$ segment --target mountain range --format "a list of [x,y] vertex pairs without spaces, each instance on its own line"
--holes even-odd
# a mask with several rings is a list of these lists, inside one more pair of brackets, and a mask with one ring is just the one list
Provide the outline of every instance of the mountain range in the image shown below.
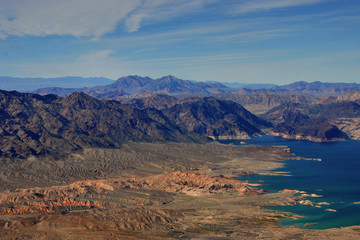
[[46,95],[0,91],[0,156],[12,158],[26,158],[31,155],[40,156],[49,155],[58,157],[90,147],[113,148],[120,147],[122,143],[130,141],[142,141],[205,142],[210,141],[209,137],[217,139],[224,138],[254,137],[262,133],[260,129],[264,127],[271,127],[270,123],[260,119],[235,102],[220,100],[213,98],[188,99],[177,102],[170,108],[166,108],[161,111],[154,108],[147,108],[139,109],[131,105],[112,100],[100,100],[83,93],[76,92],[66,97],[60,97],[52,94]]
[[42,95],[0,91],[0,126],[0,152],[0,156],[24,158],[30,155],[60,155],[90,147],[104,147],[109,148],[118,147],[125,141],[207,141],[206,137],[190,133],[173,123],[160,112],[154,109],[142,110],[114,101],[102,101],[89,96],[83,93],[74,93],[64,99],[55,95]]
[[[10,156],[13,147],[17,147],[19,139],[32,145],[24,147],[23,152],[38,154],[55,151],[51,142],[46,146],[46,139],[53,138],[69,151],[80,149],[89,146],[115,147],[125,141],[191,141],[195,139],[210,137],[214,139],[239,138],[251,138],[263,133],[263,129],[272,134],[290,138],[297,138],[318,141],[330,141],[349,138],[360,139],[359,92],[360,84],[352,83],[344,83],[298,82],[287,85],[255,89],[234,89],[217,82],[198,82],[179,79],[173,76],[166,76],[158,79],[136,76],[126,76],[105,85],[92,87],[70,88],[55,87],[38,89],[32,94],[3,91],[4,99],[12,99],[10,108],[3,104],[2,112],[3,136],[12,139],[4,150]],[[74,99],[84,105],[86,110],[76,111],[76,120],[69,112],[73,113],[71,103]],[[50,128],[59,129],[54,132],[41,127],[48,119],[57,126]],[[96,116],[106,116],[113,125],[101,119]],[[15,109],[23,114],[18,116],[11,111]],[[24,119],[38,119],[29,123]],[[37,128],[42,129],[39,133],[33,130]],[[37,145],[44,148],[40,150]]]
[[161,78],[155,79],[133,75],[135,76],[120,77],[117,81],[110,84],[101,86],[81,88],[63,88],[55,87],[38,89],[32,92],[39,94],[54,94],[62,96],[66,96],[74,92],[82,91],[94,97],[104,99],[108,99],[125,101],[129,99],[145,97],[157,94],[164,94],[176,96],[207,96],[217,94],[226,94],[231,93],[239,95],[253,95],[259,93],[269,93],[287,95],[310,95],[319,97],[332,96],[339,96],[353,90],[360,90],[360,84],[352,83],[330,83],[314,82],[310,83],[304,82],[296,82],[291,84],[279,86],[268,86],[260,88],[261,84],[256,88],[240,88],[242,89],[228,87],[221,83],[217,82],[198,82],[179,79],[173,76],[166,76]]
[[229,89],[220,83],[214,83],[194,82],[192,81],[179,79],[173,76],[167,76],[157,79],[152,79],[148,77],[133,76],[121,77],[116,81],[110,84],[102,86],[98,86],[90,88],[83,88],[79,89],[73,88],[69,88],[65,89],[61,88],[51,88],[39,89],[33,92],[35,93],[42,94],[55,94],[65,96],[77,91],[82,91],[94,97],[105,99],[119,100],[129,98],[131,98],[149,96],[156,94],[183,95],[187,96],[192,95],[208,95],[212,93],[223,92]]

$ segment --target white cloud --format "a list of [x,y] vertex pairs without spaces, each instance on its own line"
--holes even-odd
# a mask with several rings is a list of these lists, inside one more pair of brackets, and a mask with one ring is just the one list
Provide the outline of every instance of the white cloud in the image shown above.
[[233,13],[245,13],[250,12],[265,11],[278,8],[293,7],[305,5],[315,4],[325,1],[323,0],[247,0],[240,4],[239,4],[233,8]]
[[215,0],[183,0],[179,1],[167,0],[151,0],[145,1],[143,5],[135,10],[126,21],[126,26],[128,31],[131,32],[137,31],[140,27],[142,22],[147,21],[158,21],[167,19],[181,15],[200,8],[208,4],[215,2]]
[[154,21],[161,21],[191,11],[211,2],[203,0],[185,0],[181,1],[163,0],[92,0],[14,0],[10,1],[0,1],[0,38],[3,39],[11,35],[18,36],[30,35],[35,36],[60,35],[70,35],[78,37],[84,36],[97,38],[107,33],[114,31],[119,23],[124,22],[127,30],[133,32],[138,30],[143,22]]
[[86,36],[97,37],[114,30],[118,22],[122,20],[132,11],[141,4],[141,0],[122,0],[120,5],[118,0],[64,0],[60,1],[56,0],[15,0],[11,1],[0,1],[0,7],[2,10],[0,13],[0,34],[4,37],[10,35],[21,36],[25,35],[42,36],[51,35],[55,34],[60,35]]
[[83,56],[79,57],[79,60],[84,61],[86,62],[91,61],[91,62],[95,60],[96,61],[105,59],[109,57],[110,57],[111,54],[116,53],[113,50],[109,49],[105,50],[94,51],[89,53]]

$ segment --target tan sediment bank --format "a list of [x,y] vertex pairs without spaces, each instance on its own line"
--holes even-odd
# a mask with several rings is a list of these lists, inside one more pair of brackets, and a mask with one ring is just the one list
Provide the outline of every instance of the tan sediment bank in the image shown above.
[[8,189],[3,189],[0,195],[0,239],[175,239],[179,238],[198,239],[298,239],[356,239],[360,231],[360,227],[322,230],[305,230],[292,227],[278,227],[275,222],[284,217],[299,218],[291,213],[280,213],[263,208],[270,205],[287,205],[300,203],[306,196],[294,196],[297,190],[285,190],[278,193],[266,194],[261,188],[232,178],[246,174],[259,173],[280,167],[289,153],[287,147],[221,145],[217,143],[204,144],[160,143],[128,143],[120,149],[88,149],[61,161],[56,161],[32,158],[18,163],[14,162],[6,169],[0,170],[1,181],[8,185]]

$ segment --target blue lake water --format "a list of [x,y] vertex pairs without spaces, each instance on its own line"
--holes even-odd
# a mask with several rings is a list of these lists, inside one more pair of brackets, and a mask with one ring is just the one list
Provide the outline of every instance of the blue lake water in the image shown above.
[[[280,222],[279,225],[321,229],[350,226],[355,225],[360,225],[360,141],[355,141],[351,140],[347,141],[327,143],[319,143],[307,141],[283,139],[284,138],[269,136],[264,136],[246,141],[247,144],[266,145],[285,145],[290,147],[292,152],[298,156],[310,158],[321,158],[323,161],[289,160],[285,161],[285,167],[274,171],[281,171],[290,172],[291,176],[250,175],[240,179],[245,179],[252,183],[263,183],[262,188],[272,192],[276,192],[283,189],[295,189],[324,196],[320,198],[307,198],[314,202],[327,202],[331,205],[325,205],[320,208],[302,205],[275,207],[271,207],[271,209],[295,213],[304,217],[297,220],[291,219],[286,219]],[[230,143],[240,144],[240,141],[221,141],[225,143]],[[338,212],[333,212],[325,211],[325,209],[334,209]],[[303,226],[308,223],[316,223],[316,225],[310,226]]]

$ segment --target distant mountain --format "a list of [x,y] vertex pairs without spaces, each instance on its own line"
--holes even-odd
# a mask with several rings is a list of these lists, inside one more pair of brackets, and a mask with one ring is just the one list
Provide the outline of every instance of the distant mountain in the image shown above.
[[56,87],[59,88],[75,88],[94,87],[94,86],[110,84],[114,82],[114,80],[109,79],[101,77],[93,77],[89,78],[77,77],[70,77],[48,78],[24,78],[4,77],[0,77],[0,89],[5,90],[14,90],[18,91],[27,92],[42,88]]
[[320,99],[317,97],[309,95],[293,94],[281,94],[270,92],[261,92],[250,94],[243,94],[235,92],[230,94],[219,94],[213,95],[217,98],[226,100],[230,100],[236,102],[240,104],[250,111],[255,114],[262,114],[266,112],[275,107],[288,103],[311,104],[316,103]]
[[65,97],[71,95],[72,93],[79,92],[85,92],[89,89],[87,88],[68,88],[54,87],[51,87],[47,88],[41,88],[31,92],[33,93],[43,95],[49,94],[53,94],[59,96]]
[[219,89],[226,89],[226,87],[219,83],[209,84],[211,83],[195,82],[191,82],[193,81],[179,79],[173,76],[167,76],[160,78],[156,79],[152,79],[148,77],[130,76],[120,78],[112,84],[105,86],[100,87],[92,88],[90,92],[93,91],[98,94],[102,93],[106,94],[106,93],[114,91],[116,89],[121,89],[126,92],[130,94],[134,94],[142,91],[145,92],[149,91],[155,93],[174,95],[207,95],[214,91],[216,91]]
[[205,97],[207,98],[200,99],[186,100],[183,102],[176,104],[168,109],[163,110],[163,113],[180,126],[190,131],[217,139],[241,139],[250,138],[261,134],[261,128],[267,128],[271,127],[271,124],[259,118],[252,114],[239,104],[231,101],[219,100],[212,97]]
[[278,86],[283,89],[295,89],[302,90],[317,89],[321,90],[330,89],[339,89],[343,88],[354,89],[358,89],[360,88],[360,84],[354,83],[334,83],[322,82],[318,81],[312,82],[299,81],[286,85]]
[[300,81],[291,84],[279,86],[275,87],[271,89],[273,92],[277,92],[297,94],[307,94],[319,96],[338,96],[346,93],[350,91],[360,89],[360,84],[354,83],[325,83],[318,81],[309,83],[304,81]]
[[54,88],[38,89],[32,92],[40,94],[52,94],[67,95],[77,91],[82,91],[91,96],[98,98],[112,100],[147,97],[156,94],[164,94],[176,96],[179,95],[208,95],[212,93],[217,93],[227,91],[227,87],[219,83],[214,83],[194,82],[192,81],[179,79],[173,76],[167,76],[156,79],[152,79],[148,77],[133,76],[121,77],[110,85],[99,86],[83,89],[85,88],[80,89],[70,88],[66,89]]
[[279,85],[273,84],[257,84],[247,83],[229,82],[220,82],[225,86],[231,88],[241,88],[258,89],[267,89],[272,88],[277,86]]
[[240,88],[237,92],[239,94],[250,95],[263,92],[273,93],[277,94],[298,95],[303,95],[303,94],[316,96],[320,97],[335,96],[339,96],[353,90],[360,90],[360,84],[354,83],[325,83],[317,81],[309,83],[304,81],[300,81],[286,85],[282,85],[276,86],[269,88],[258,88],[244,87]]
[[204,137],[190,133],[174,124],[160,112],[154,109],[142,110],[114,101],[101,101],[82,93],[74,93],[67,97],[63,98],[53,95],[24,94],[16,92],[0,91],[0,156],[7,157],[17,157],[24,158],[30,155],[48,155],[59,156],[88,147],[103,147],[107,148],[118,147],[125,141],[206,141]]
[[[195,96],[226,95],[232,93],[236,95],[252,95],[264,93],[283,95],[303,95],[308,95],[319,97],[318,101],[327,96],[339,96],[344,94],[353,90],[360,90],[360,84],[352,83],[323,83],[318,81],[310,83],[302,81],[280,86],[269,84],[251,84],[229,83],[224,84],[217,82],[198,82],[179,79],[171,75],[156,79],[134,75],[132,76],[122,77],[110,84],[92,87],[86,87],[78,88],[72,84],[65,89],[54,86],[35,90],[34,93],[43,94],[56,94],[62,96],[67,96],[73,92],[82,91],[91,96],[102,99],[126,101],[136,98],[142,98],[151,96],[155,94],[163,94],[175,96]],[[267,108],[259,109],[262,113],[268,109],[269,105]],[[76,82],[75,80],[70,80],[71,83]],[[257,106],[253,110],[258,111]]]

